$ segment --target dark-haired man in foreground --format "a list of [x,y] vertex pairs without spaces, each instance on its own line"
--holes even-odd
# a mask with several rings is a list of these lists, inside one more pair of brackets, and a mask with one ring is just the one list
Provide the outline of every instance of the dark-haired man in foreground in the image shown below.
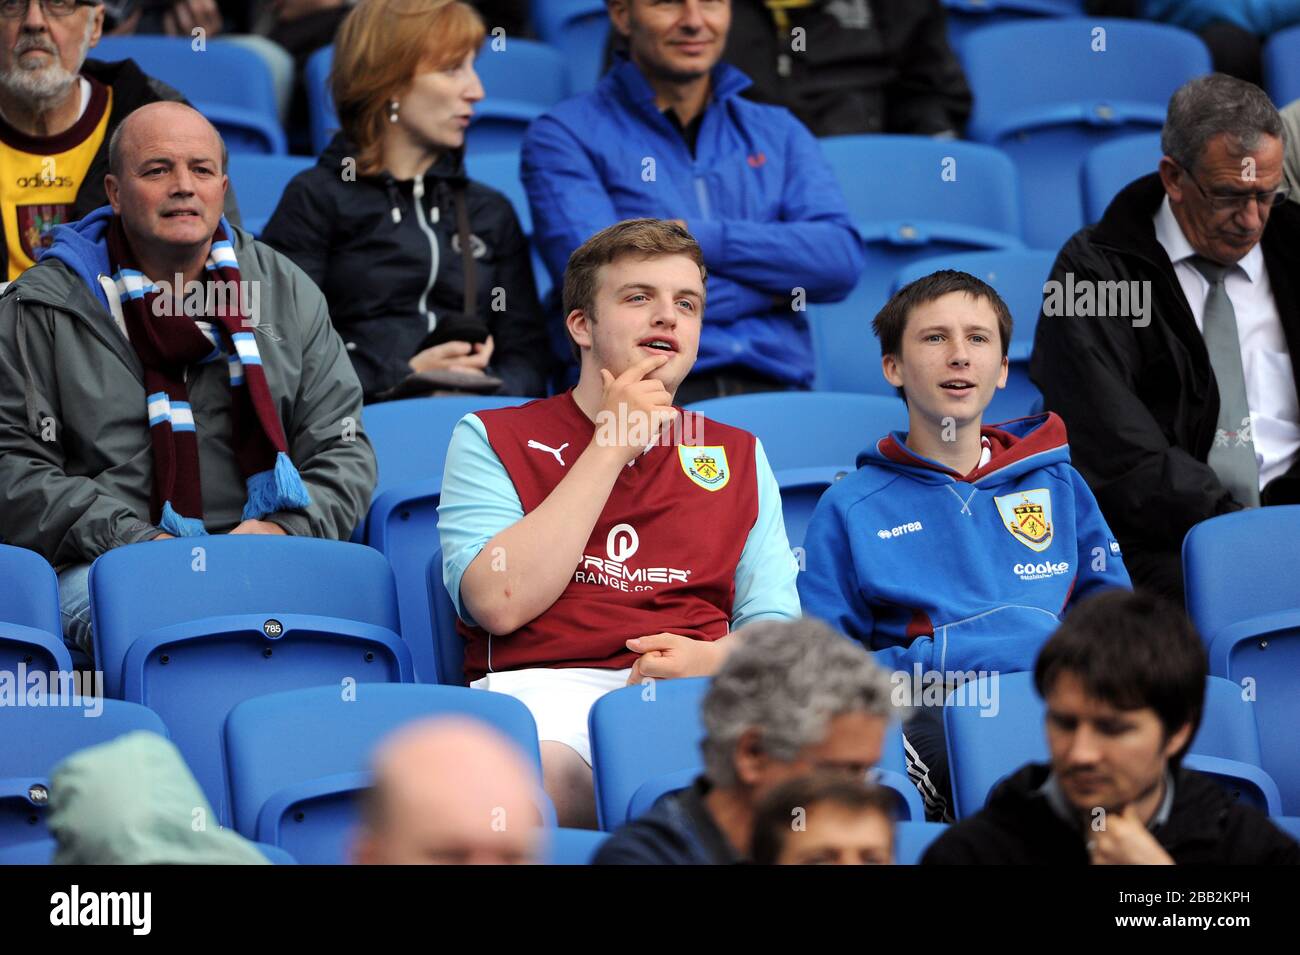
[[1179,765],[1202,719],[1207,657],[1196,631],[1177,607],[1149,594],[1110,591],[1079,605],[1043,648],[1035,665],[1035,686],[1045,701],[1050,764],[1027,764],[994,790],[985,809],[944,833],[923,857],[923,864],[1142,864],[1219,865],[1300,864],[1300,846],[1254,809],[1239,803],[1209,778]]

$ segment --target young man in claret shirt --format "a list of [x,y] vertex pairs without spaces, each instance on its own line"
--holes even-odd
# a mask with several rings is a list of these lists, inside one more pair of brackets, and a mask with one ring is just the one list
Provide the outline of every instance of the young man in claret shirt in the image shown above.
[[581,362],[578,385],[562,394],[518,407],[470,414],[457,424],[449,449],[439,509],[445,583],[456,604],[470,685],[519,697],[537,719],[546,790],[555,803],[561,826],[595,826],[587,721],[590,706],[601,694],[641,680],[713,674],[735,640],[732,632],[750,621],[799,617],[794,563],[784,529],[778,485],[755,436],[674,407],[673,395],[695,362],[703,317],[706,272],[700,247],[686,230],[672,221],[641,219],[621,222],[599,232],[572,254],[564,279],[565,326]]

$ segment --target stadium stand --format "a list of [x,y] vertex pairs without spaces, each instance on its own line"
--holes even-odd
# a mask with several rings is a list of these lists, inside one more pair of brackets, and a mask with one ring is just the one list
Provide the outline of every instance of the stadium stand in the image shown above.
[[894,855],[895,865],[918,865],[925,851],[934,840],[947,829],[947,824],[922,821],[902,821],[895,824],[895,838]]
[[433,652],[433,671],[437,684],[461,686],[465,685],[464,664],[464,641],[456,629],[456,614],[455,607],[443,581],[442,552],[440,547],[434,551],[426,570],[428,600],[430,609]]
[[1148,133],[1126,137],[1097,146],[1090,150],[1084,160],[1081,177],[1085,218],[1089,224],[1099,221],[1113,198],[1125,187],[1136,179],[1156,171],[1162,152],[1159,133]]
[[288,182],[298,173],[314,164],[314,160],[305,157],[238,152],[231,155],[228,172],[232,187],[237,194],[244,228],[256,236],[260,234],[274,211]]
[[356,686],[354,695],[342,692],[337,684],[269,694],[247,700],[232,709],[224,727],[225,754],[230,776],[234,828],[248,838],[282,847],[303,864],[333,864],[347,861],[347,840],[357,821],[357,795],[370,784],[369,757],[380,741],[396,728],[419,718],[452,714],[469,716],[487,723],[513,741],[540,773],[540,757],[535,723],[525,704],[504,694],[484,693],[458,687],[381,684]]
[[165,737],[169,734],[158,714],[144,706],[118,700],[95,698],[88,693],[20,705],[0,705],[0,737],[5,741],[0,750],[0,849],[48,837],[44,817],[48,801],[48,781],[53,770],[67,755],[137,730],[151,731]]
[[976,99],[968,130],[971,139],[997,146],[1013,159],[1018,170],[1025,217],[1025,240],[1034,248],[1056,249],[1085,222],[1079,192],[1079,172],[1083,157],[1092,146],[1134,132],[1161,128],[1170,96],[1185,81],[1211,71],[1209,51],[1195,34],[1162,24],[1098,18],[1078,18],[1007,24],[977,31],[964,39],[959,51]]
[[221,737],[223,721],[236,703],[274,691],[329,684],[414,681],[410,650],[402,640],[391,568],[381,554],[359,545],[295,537],[206,536],[200,546],[189,540],[159,541],[113,549],[91,565],[90,588],[96,662],[104,670],[106,694],[147,705],[158,713],[223,823],[230,819]]
[[1294,26],[1274,34],[1268,38],[1263,51],[1263,61],[1265,88],[1275,104],[1279,109],[1300,98],[1300,26]]
[[871,334],[871,321],[889,297],[893,278],[901,268],[918,259],[965,251],[1022,248],[1022,227],[1015,167],[996,149],[972,143],[933,140],[926,137],[881,135],[875,136],[829,137],[821,141],[822,151],[844,191],[852,218],[866,244],[866,265],[854,290],[843,302],[815,306],[808,311],[816,366],[816,389],[893,395],[879,368],[879,350]]
[[57,578],[53,569],[40,555],[31,550],[0,544],[0,671],[17,673],[20,662],[28,671],[71,672],[73,663],[62,637]]
[[540,39],[560,52],[568,67],[571,93],[583,92],[593,87],[602,73],[607,38],[610,31],[608,12],[604,0],[531,0],[534,27]]
[[231,153],[243,151],[274,154],[287,154],[287,140],[279,121],[272,78],[264,60],[251,50],[241,46],[215,40],[196,51],[189,38],[143,35],[143,36],[104,36],[93,51],[94,58],[111,61],[131,58],[146,73],[176,88],[218,128]]
[[959,48],[965,37],[976,31],[992,26],[1050,17],[1069,17],[1083,15],[1083,0],[942,0],[947,13],[949,41],[954,48]]
[[1183,564],[1187,587],[1187,609],[1209,652],[1210,672],[1252,692],[1260,736],[1261,765],[1280,787],[1284,814],[1300,816],[1300,768],[1294,734],[1300,723],[1300,598],[1295,587],[1295,542],[1300,531],[1300,505],[1251,509],[1215,517],[1192,528],[1183,542]]

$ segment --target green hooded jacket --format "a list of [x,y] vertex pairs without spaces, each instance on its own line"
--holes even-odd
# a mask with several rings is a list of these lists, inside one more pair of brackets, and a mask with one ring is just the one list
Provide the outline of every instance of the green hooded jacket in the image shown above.
[[[0,541],[37,550],[58,569],[89,562],[112,548],[154,538],[161,530],[151,521],[152,451],[142,366],[113,310],[120,311],[110,275],[105,236],[112,210],[105,205],[78,222],[56,227],[52,248],[0,295]],[[289,453],[312,497],[309,508],[265,515],[292,535],[346,540],[367,510],[376,479],[376,458],[361,425],[362,390],[343,345],[330,322],[325,299],[314,283],[291,261],[223,220],[234,246],[242,278],[257,295],[255,334],[267,379],[284,429]],[[226,532],[240,522],[248,492],[231,447],[231,399],[226,361],[192,366],[188,371],[188,393],[197,429],[204,521],[209,532]]]

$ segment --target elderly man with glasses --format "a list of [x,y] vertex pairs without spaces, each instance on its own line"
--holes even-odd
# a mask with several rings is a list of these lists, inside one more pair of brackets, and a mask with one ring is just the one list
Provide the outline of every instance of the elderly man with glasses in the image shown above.
[[[1174,93],[1168,108],[1158,171],[1132,182],[1112,201],[1100,222],[1073,235],[1057,258],[1047,290],[1069,288],[1087,308],[1060,309],[1059,295],[1046,294],[1031,363],[1031,376],[1043,393],[1046,408],[1060,413],[1068,427],[1074,463],[1088,481],[1120,543],[1133,583],[1182,599],[1181,544],[1188,529],[1204,519],[1250,506],[1300,503],[1300,409],[1296,360],[1300,355],[1300,208],[1289,202],[1282,166],[1287,133],[1275,107],[1257,86],[1225,75],[1213,74],[1190,81]],[[1131,305],[1123,315],[1098,308],[1104,297]]]
[[[0,244],[0,281],[13,279],[34,263],[40,249],[49,244],[54,225],[79,219],[107,202],[103,177],[108,171],[108,144],[114,131],[127,115],[142,105],[163,100],[183,101],[178,91],[144,74],[132,60],[106,63],[86,59],[87,51],[100,40],[104,17],[102,0],[0,0],[0,225],[5,239]],[[232,193],[227,193],[226,214],[239,223]]]

